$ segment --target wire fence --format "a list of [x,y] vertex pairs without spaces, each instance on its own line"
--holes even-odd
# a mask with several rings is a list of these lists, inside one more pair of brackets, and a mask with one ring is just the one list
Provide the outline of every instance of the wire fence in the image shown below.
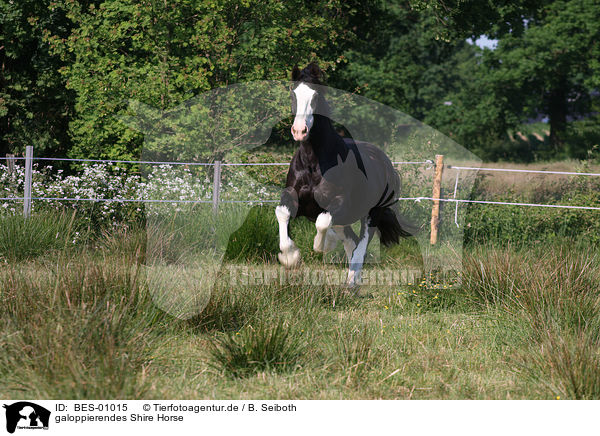
[[[27,146],[26,151],[26,156],[22,157],[7,155],[6,159],[10,170],[15,161],[25,161],[25,188],[23,197],[2,197],[1,201],[24,201],[24,217],[31,214],[31,201],[73,201],[108,202],[127,203],[131,202],[148,203],[212,203],[216,212],[220,203],[276,203],[280,200],[272,199],[248,200],[220,200],[221,172],[221,167],[252,166],[289,166],[288,162],[256,162],[252,163],[236,162],[222,162],[218,160],[210,162],[147,161],[96,159],[57,158],[33,157],[33,147]],[[204,166],[214,168],[213,179],[213,194],[211,200],[153,199],[140,198],[134,199],[128,199],[64,197],[33,197],[31,193],[32,161],[60,161],[92,163],[163,165]],[[571,205],[481,200],[462,199],[456,198],[460,179],[461,172],[473,171],[496,172],[530,173],[546,175],[555,175],[600,177],[600,173],[563,171],[535,170],[500,168],[456,166],[442,164],[442,168],[456,170],[456,176],[452,198],[444,198],[440,196],[400,197],[398,201],[433,201],[434,207],[441,202],[455,203],[455,223],[458,227],[458,205],[467,203],[529,207],[540,207],[564,209],[600,210],[600,207]],[[427,165],[430,170],[436,165],[432,159],[422,161],[393,161],[393,165]],[[440,171],[438,183],[441,181],[442,171]]]
[[[189,162],[167,161],[152,161],[114,160],[92,159],[62,158],[54,158],[32,157],[31,161],[60,161],[79,162],[102,163],[120,163],[137,164],[160,165],[208,166],[215,166],[217,161],[213,162]],[[248,163],[230,163],[222,162],[221,166],[289,166],[289,162],[270,162]],[[433,161],[427,160],[428,161],[409,162],[399,161],[391,163],[395,164],[433,164]],[[4,158],[8,161],[25,160],[28,158],[9,155]]]

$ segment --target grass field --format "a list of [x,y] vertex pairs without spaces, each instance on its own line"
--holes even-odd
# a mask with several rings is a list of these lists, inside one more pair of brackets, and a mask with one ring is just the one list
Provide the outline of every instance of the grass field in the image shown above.
[[[273,399],[600,399],[600,259],[595,246],[569,238],[535,245],[479,244],[466,247],[461,287],[450,289],[426,289],[417,282],[403,285],[361,289],[361,296],[348,295],[343,287],[332,285],[247,285],[218,279],[205,309],[189,319],[181,320],[155,307],[143,274],[147,251],[145,227],[121,228],[90,236],[77,226],[73,215],[38,215],[25,222],[17,217],[3,219],[0,241],[4,262],[0,267],[0,375],[3,381],[0,397],[91,399],[131,398],[228,399],[256,398]],[[295,230],[298,240],[310,242],[312,226],[300,224]],[[231,263],[255,262],[256,256],[242,251]],[[321,265],[319,256],[305,257],[306,267]],[[167,246],[173,239],[164,234],[158,238]],[[274,253],[262,263],[275,266]],[[392,258],[383,262],[398,262],[397,251]],[[251,231],[260,235],[260,228],[254,226]]]

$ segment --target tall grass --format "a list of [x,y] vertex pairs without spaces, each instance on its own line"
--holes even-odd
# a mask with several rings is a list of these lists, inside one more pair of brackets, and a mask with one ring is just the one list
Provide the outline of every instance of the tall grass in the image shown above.
[[0,259],[11,262],[34,258],[40,255],[56,250],[63,250],[76,244],[80,240],[84,240],[87,231],[75,218],[75,212],[67,213],[46,212],[34,214],[28,218],[18,215],[8,215],[0,216]]
[[[230,260],[224,259],[205,308],[186,322],[166,314],[155,305],[144,274],[149,260],[163,259],[167,268],[217,249],[221,235],[201,241],[201,223],[186,224],[176,218],[147,226],[120,227],[98,232],[85,244],[73,243],[67,230],[78,226],[69,215],[37,221],[41,233],[62,229],[62,239],[41,253],[29,250],[0,264],[0,375],[3,381],[2,396],[42,398],[138,398],[159,397],[204,398],[489,398],[600,398],[600,258],[593,245],[570,239],[537,246],[487,244],[469,247],[465,253],[461,290],[422,290],[417,284],[365,289],[360,298],[344,292],[344,287],[305,283],[285,284],[246,284],[229,276]],[[248,248],[243,257],[233,257],[238,264],[274,262],[269,250],[252,248],[252,232],[243,230],[241,240]],[[260,210],[249,221],[267,230],[272,223],[267,210]],[[314,231],[301,225],[295,228],[297,239],[310,244]],[[234,218],[223,217],[224,226],[234,225]],[[209,223],[212,212],[200,218]],[[319,259],[304,258],[309,265]]]
[[519,319],[527,328],[521,332],[523,340],[528,344],[527,351],[518,353],[514,363],[518,369],[541,385],[542,389],[549,388],[562,398],[585,399],[600,398],[600,292],[600,258],[594,249],[575,250],[564,246],[551,246],[527,250],[513,251],[508,249],[486,248],[470,254],[468,258],[465,285],[480,303],[499,309],[508,314],[512,320]]
[[79,252],[75,257],[58,258],[55,264],[36,264],[34,268],[26,264],[12,264],[0,271],[0,318],[4,321],[0,336],[0,371],[3,381],[3,392],[10,397],[29,396],[33,397],[86,398],[138,398],[144,395],[150,383],[143,375],[151,361],[149,349],[157,337],[158,326],[164,317],[153,305],[141,282],[138,269],[116,257],[111,257],[107,252],[102,260]]
[[270,322],[259,322],[254,325],[247,325],[240,331],[233,334],[218,335],[213,341],[211,349],[212,367],[224,374],[235,377],[242,377],[259,372],[266,371],[282,372],[293,369],[298,365],[303,352],[304,345],[299,337],[294,335],[294,331],[282,320]]
[[375,365],[375,360],[374,346],[375,338],[373,333],[367,324],[363,324],[349,329],[345,329],[340,327],[336,330],[335,339],[336,350],[341,370],[347,372],[347,383],[360,383],[365,373]]

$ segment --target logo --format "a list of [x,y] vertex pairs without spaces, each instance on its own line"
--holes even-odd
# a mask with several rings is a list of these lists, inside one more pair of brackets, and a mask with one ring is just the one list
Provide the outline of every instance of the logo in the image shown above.
[[6,410],[6,428],[9,433],[14,433],[16,429],[48,429],[50,415],[50,411],[34,403],[22,401],[14,403],[11,405],[2,405]]

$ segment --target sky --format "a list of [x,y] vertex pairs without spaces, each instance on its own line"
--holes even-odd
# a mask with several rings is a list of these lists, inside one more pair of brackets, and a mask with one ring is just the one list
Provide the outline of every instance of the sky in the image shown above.
[[[475,44],[480,47],[482,48],[486,48],[495,49],[497,44],[498,40],[492,39],[488,39],[485,35],[481,35],[476,41],[475,39]],[[467,41],[472,44],[474,42],[473,41],[470,37]]]

